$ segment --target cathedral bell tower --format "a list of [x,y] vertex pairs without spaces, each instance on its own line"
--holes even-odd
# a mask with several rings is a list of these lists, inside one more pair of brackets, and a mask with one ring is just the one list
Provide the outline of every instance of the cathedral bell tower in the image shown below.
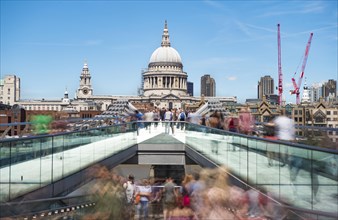
[[87,63],[85,61],[80,77],[80,86],[78,89],[76,94],[77,98],[87,98],[93,95],[93,90],[91,84],[91,76],[88,67]]

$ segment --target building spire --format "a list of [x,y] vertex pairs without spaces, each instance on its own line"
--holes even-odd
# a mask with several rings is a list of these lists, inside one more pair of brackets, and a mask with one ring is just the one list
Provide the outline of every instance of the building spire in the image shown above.
[[85,58],[84,63],[83,69],[88,69],[88,67],[87,60]]
[[163,33],[162,37],[162,41],[161,46],[164,47],[170,47],[170,43],[168,30],[167,25],[167,20],[165,20],[165,24]]
[[305,81],[303,89],[303,93],[301,101],[301,103],[309,103],[310,101],[310,97],[309,90],[307,84],[306,79],[305,77]]
[[69,97],[67,89],[67,87],[65,88],[64,97],[66,99],[70,98]]

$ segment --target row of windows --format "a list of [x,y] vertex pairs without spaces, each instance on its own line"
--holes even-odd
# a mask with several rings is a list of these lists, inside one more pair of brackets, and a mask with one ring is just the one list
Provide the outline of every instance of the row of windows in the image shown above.
[[326,111],[327,116],[328,115],[331,115],[331,112],[333,112],[333,115],[338,115],[338,111]]
[[25,107],[27,110],[54,110],[58,111],[59,108],[56,106],[50,106],[52,107],[48,106],[29,106]]
[[155,70],[153,69],[158,70],[180,70],[182,69],[176,66],[154,66],[156,67],[152,67],[148,69]]
[[327,118],[327,121],[338,121],[338,118]]
[[[50,110],[55,111],[53,110],[58,111],[62,109],[58,107],[60,106],[26,106],[24,107],[28,110]],[[90,108],[84,107],[83,108],[83,109],[81,108],[83,107],[79,107],[79,109],[76,109],[80,111],[83,110],[93,110],[93,107],[88,107]]]
[[302,119],[304,118],[300,117],[295,117],[294,120],[296,122],[302,122],[303,120]]
[[296,115],[300,114],[298,115],[302,115],[302,110],[294,110],[294,114]]
[[[10,93],[11,89],[9,87],[7,90],[7,94],[10,95]],[[4,93],[2,86],[1,88],[1,92],[0,90],[1,94],[2,95],[3,95],[3,91]]]
[[[4,98],[1,96],[0,99],[1,100]],[[10,97],[7,97],[8,100],[10,100]]]
[[[300,117],[294,117],[294,121],[297,122],[302,122],[303,120],[302,119],[304,118]],[[333,119],[329,118],[326,118],[326,121],[338,121],[338,118],[331,118]],[[316,119],[317,122],[324,122],[324,120],[322,119]]]
[[[327,116],[328,115],[332,115],[330,114],[333,113],[333,115],[338,115],[338,111],[328,111],[330,110],[326,111]],[[294,114],[297,115],[302,115],[302,112],[304,111],[300,110],[294,110]]]

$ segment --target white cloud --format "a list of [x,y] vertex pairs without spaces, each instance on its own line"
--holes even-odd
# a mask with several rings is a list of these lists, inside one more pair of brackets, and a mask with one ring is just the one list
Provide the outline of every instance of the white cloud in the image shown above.
[[84,44],[87,46],[93,46],[100,45],[102,42],[102,40],[87,40],[87,42],[86,40]]
[[229,81],[233,81],[237,80],[237,77],[236,76],[230,76],[227,78]]

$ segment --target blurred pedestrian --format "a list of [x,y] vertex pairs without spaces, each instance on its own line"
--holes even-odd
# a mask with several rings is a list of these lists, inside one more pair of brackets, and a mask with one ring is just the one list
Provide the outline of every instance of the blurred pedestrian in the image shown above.
[[172,127],[171,123],[173,119],[173,115],[170,109],[167,109],[164,115],[165,127],[165,133],[168,134],[169,134],[170,130],[171,125]]
[[171,214],[172,216],[172,211],[173,211],[177,204],[178,192],[177,194],[176,188],[175,190],[176,185],[171,177],[169,177],[166,179],[166,183],[164,185],[162,194],[163,198],[163,212],[164,220],[170,219]]
[[243,134],[250,135],[252,134],[252,130],[254,125],[254,120],[249,107],[242,107],[239,113],[239,132]]
[[144,122],[146,130],[149,130],[149,133],[151,133],[151,124],[154,120],[154,115],[153,110],[152,112],[149,108],[148,111],[147,109],[144,115],[144,121],[146,122]]
[[136,194],[140,195],[140,202],[137,206],[137,214],[140,220],[146,220],[148,219],[149,211],[149,203],[152,191],[150,183],[148,179],[143,179],[141,185],[137,186],[136,189]]
[[[275,158],[275,154],[277,154],[279,149],[277,144],[268,142],[265,144],[267,145],[266,150],[266,152],[268,160],[268,167],[274,166],[273,165],[273,161]],[[263,137],[270,140],[276,140],[278,139],[275,133],[275,127],[274,123],[268,123],[264,124],[264,135]]]
[[94,197],[93,199],[96,203],[92,213],[87,215],[82,219],[88,220],[97,219],[104,220],[119,219],[123,219],[125,212],[125,193],[121,181],[121,177],[114,173],[110,171],[107,167],[99,166],[95,166],[91,171],[95,176],[97,181],[95,183],[90,189],[91,190],[90,194]]
[[227,126],[229,131],[234,132],[238,132],[237,124],[236,121],[235,117],[231,116],[230,117],[228,120],[228,126]]
[[182,109],[181,108],[178,118],[181,130],[185,129],[184,128],[185,123],[184,123],[186,119],[186,115],[184,110]]
[[211,114],[207,121],[207,126],[209,126],[213,128],[222,129],[223,129],[224,118],[222,113],[219,111],[217,110]]
[[[295,138],[295,128],[294,121],[286,116],[284,115],[280,115],[282,116],[277,116],[273,121],[276,127],[276,134],[279,140],[289,141],[293,142]],[[282,148],[280,154],[280,159],[281,165],[282,167],[286,165],[287,161],[287,149],[285,146],[283,150]]]
[[158,109],[156,107],[153,111],[153,116],[155,123],[154,121],[154,125],[155,129],[156,129],[160,120],[160,114]]
[[136,189],[134,181],[134,176],[131,174],[129,174],[127,182],[126,181],[123,185],[124,190],[125,188],[126,202],[126,220],[133,219],[135,214],[135,210],[134,201]]

